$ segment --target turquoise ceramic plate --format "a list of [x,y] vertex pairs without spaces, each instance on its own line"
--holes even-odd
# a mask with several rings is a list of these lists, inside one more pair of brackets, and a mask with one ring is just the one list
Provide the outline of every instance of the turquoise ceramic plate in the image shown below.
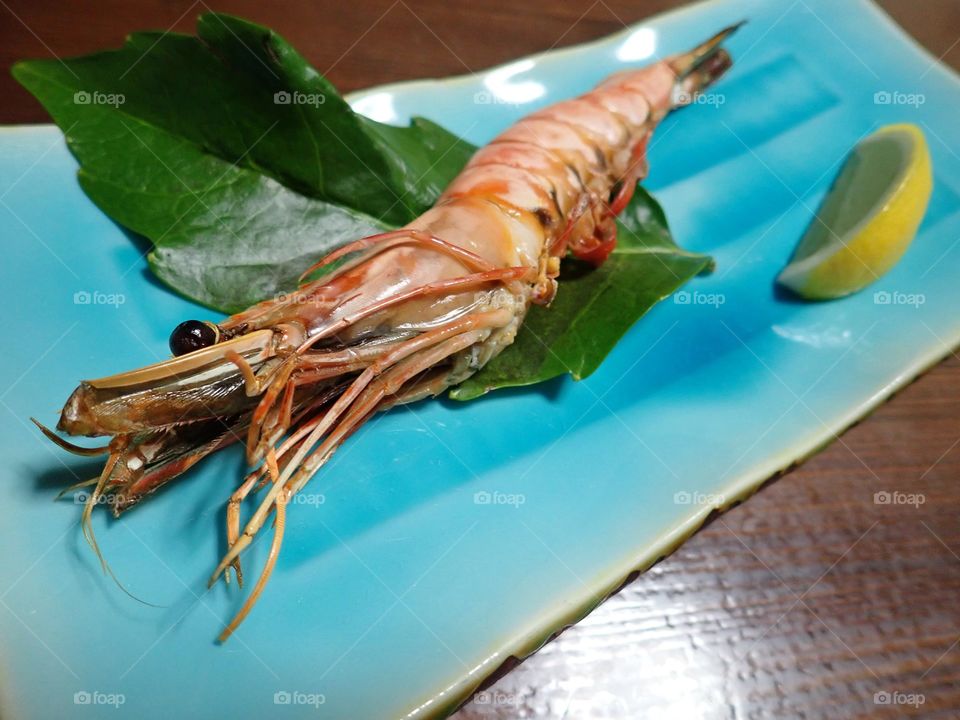
[[[560,380],[531,390],[499,393],[469,405],[433,401],[383,415],[351,441],[293,509],[278,570],[256,610],[226,647],[212,639],[243,599],[234,586],[205,591],[204,580],[221,553],[224,500],[241,475],[240,453],[225,452],[119,522],[95,521],[104,552],[128,589],[162,608],[136,603],[102,575],[78,531],[78,505],[51,502],[56,489],[95,470],[44,442],[27,416],[50,420],[77,380],[140,365],[164,355],[167,332],[181,319],[205,314],[150,281],[137,246],[87,201],[75,182],[75,164],[52,127],[11,128],[0,133],[0,222],[4,333],[1,446],[5,486],[0,587],[4,718],[55,718],[80,710],[85,717],[314,717],[355,719],[439,716],[453,708],[510,655],[527,655],[558,628],[581,617],[634,570],[644,568],[695,531],[713,507],[725,507],[856,420],[960,342],[960,285],[957,281],[960,169],[959,84],[871,5],[862,0],[732,1],[701,5],[638,25],[600,42],[529,59],[468,78],[400,85],[356,95],[356,105],[377,118],[400,121],[421,112],[481,144],[523,113],[583,91],[612,71],[688,47],[737,19],[752,21],[730,43],[737,67],[706,101],[667,120],[652,148],[650,186],[663,202],[682,245],[715,255],[718,269],[653,310],[585,383]],[[914,121],[927,131],[936,167],[936,190],[921,234],[903,261],[875,287],[838,303],[806,305],[779,298],[772,285],[848,148],[879,123]]]

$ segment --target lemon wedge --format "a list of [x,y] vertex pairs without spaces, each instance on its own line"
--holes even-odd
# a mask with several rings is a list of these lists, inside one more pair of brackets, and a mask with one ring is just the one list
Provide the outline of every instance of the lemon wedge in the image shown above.
[[806,299],[823,300],[841,297],[858,291],[888,272],[900,259],[911,243],[925,214],[933,187],[931,158],[924,135],[916,125],[898,124],[884,127],[863,140],[854,148],[787,266],[778,277],[778,282]]

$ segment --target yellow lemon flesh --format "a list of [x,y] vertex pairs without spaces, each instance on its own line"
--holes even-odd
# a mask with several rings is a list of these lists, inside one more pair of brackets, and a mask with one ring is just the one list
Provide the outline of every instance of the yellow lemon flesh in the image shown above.
[[856,292],[876,280],[892,268],[907,250],[924,216],[933,187],[931,159],[925,137],[919,128],[910,123],[886,126],[858,144],[853,150],[786,268],[779,274],[778,281],[805,299],[822,300],[837,298]]

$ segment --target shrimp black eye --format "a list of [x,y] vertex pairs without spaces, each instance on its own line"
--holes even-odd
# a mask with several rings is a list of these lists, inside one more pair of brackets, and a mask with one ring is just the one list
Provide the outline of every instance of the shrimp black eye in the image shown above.
[[193,320],[188,320],[178,325],[171,334],[169,340],[169,346],[173,356],[179,356],[214,344],[218,341],[219,332],[214,324]]

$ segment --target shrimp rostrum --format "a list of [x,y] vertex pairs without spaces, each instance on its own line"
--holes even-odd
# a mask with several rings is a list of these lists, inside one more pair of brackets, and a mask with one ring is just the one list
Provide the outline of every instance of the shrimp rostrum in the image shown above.
[[[81,521],[89,541],[97,549],[89,524],[93,508],[105,500],[117,516],[214,451],[240,440],[252,469],[226,503],[227,549],[209,582],[234,574],[242,585],[240,555],[271,520],[275,531],[265,567],[242,609],[220,636],[225,640],[249,612],[272,572],[283,538],[287,506],[345,440],[377,411],[435,395],[469,377],[512,342],[531,303],[548,304],[558,291],[559,260],[567,255],[600,265],[615,247],[617,214],[626,206],[638,181],[646,175],[646,144],[660,121],[672,109],[690,102],[732,65],[720,43],[737,28],[731,26],[690,52],[612,76],[590,92],[526,116],[476,153],[431,209],[401,229],[351,242],[305,270],[299,290],[258,304],[219,323],[186,321],[171,333],[172,359],[139,369],[80,384],[66,402],[56,429],[71,436],[110,436],[103,448],[82,448],[41,427],[61,447],[84,454],[108,456],[103,472],[95,480]],[[244,521],[242,507],[250,494],[260,501]]]

